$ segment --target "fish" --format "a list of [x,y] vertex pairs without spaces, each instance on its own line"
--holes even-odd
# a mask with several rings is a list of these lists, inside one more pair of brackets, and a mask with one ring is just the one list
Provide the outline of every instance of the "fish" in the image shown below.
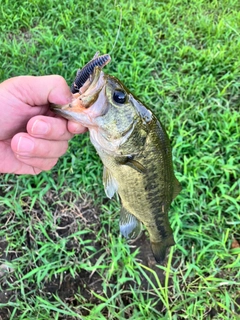
[[169,247],[175,244],[171,227],[169,222],[168,213],[171,203],[181,190],[181,186],[174,174],[170,141],[164,127],[151,110],[144,105],[118,78],[104,73],[101,65],[93,66],[93,71],[89,78],[82,86],[84,90],[73,94],[72,101],[66,105],[52,105],[51,108],[53,112],[67,119],[80,123],[89,129],[91,142],[102,160],[103,166],[103,183],[106,195],[111,199],[115,194],[119,195],[121,202],[119,225],[121,234],[132,242],[141,235],[143,224],[149,233],[151,249],[157,263],[164,263]]

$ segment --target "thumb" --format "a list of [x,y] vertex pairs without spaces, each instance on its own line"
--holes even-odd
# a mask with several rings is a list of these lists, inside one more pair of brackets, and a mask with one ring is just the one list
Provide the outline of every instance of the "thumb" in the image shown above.
[[23,102],[31,106],[40,106],[45,105],[49,103],[61,104],[65,104],[71,101],[71,92],[64,78],[58,75],[48,75],[46,76],[23,76],[15,77],[5,81],[5,84],[14,96]]

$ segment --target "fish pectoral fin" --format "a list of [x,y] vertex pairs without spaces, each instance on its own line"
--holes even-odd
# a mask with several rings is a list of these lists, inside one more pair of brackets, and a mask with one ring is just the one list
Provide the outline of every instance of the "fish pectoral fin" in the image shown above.
[[127,239],[133,239],[138,238],[142,231],[142,225],[140,221],[133,215],[127,211],[124,207],[122,207],[120,213],[120,219],[119,223],[120,229],[120,233]]
[[135,170],[141,173],[145,173],[146,172],[146,168],[139,162],[136,159],[135,161],[133,156],[122,156],[124,157],[119,157],[115,158],[116,162],[117,162],[121,165],[127,165],[134,169]]
[[103,183],[106,195],[107,195],[107,197],[111,199],[118,190],[118,185],[116,180],[112,175],[110,171],[104,166],[103,171]]
[[176,177],[174,177],[173,188],[173,195],[172,199],[173,199],[179,194],[182,189],[180,182],[178,181]]
[[142,164],[135,160],[131,160],[131,159],[129,160],[124,164],[130,166],[132,168],[141,173],[145,173],[146,171],[146,169]]

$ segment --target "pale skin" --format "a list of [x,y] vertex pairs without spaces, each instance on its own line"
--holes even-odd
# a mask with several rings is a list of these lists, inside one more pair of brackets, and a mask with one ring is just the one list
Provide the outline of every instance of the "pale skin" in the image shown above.
[[49,170],[56,164],[58,160],[66,151],[68,147],[68,141],[76,134],[83,133],[87,129],[79,124],[56,117],[49,109],[49,104],[52,103],[65,105],[71,101],[71,92],[65,80],[61,76],[55,75],[37,77],[31,76],[22,76],[9,79],[0,84],[0,173],[28,174],[35,175],[43,171]]

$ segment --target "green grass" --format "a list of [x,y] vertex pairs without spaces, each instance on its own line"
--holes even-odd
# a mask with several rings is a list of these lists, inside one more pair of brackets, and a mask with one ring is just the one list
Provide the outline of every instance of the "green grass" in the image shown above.
[[[69,150],[52,171],[34,177],[26,176],[0,175],[0,239],[7,241],[6,252],[15,256],[11,263],[12,273],[0,280],[0,292],[7,288],[12,292],[17,292],[15,298],[0,305],[4,310],[11,308],[11,319],[149,319],[237,319],[240,308],[240,248],[231,249],[233,238],[240,240],[239,198],[239,145],[240,67],[240,6],[238,0],[209,1],[205,0],[133,1],[51,1],[36,0],[28,1],[5,1],[1,3],[0,46],[0,81],[16,75],[30,74],[34,75],[57,74],[64,76],[70,85],[77,69],[86,63],[98,50],[102,53],[111,53],[112,61],[105,71],[120,78],[131,91],[151,108],[165,125],[172,141],[175,171],[184,189],[173,203],[169,214],[177,245],[171,249],[167,265],[158,267],[166,273],[166,281],[160,282],[155,271],[148,270],[135,258],[136,252],[130,255],[129,246],[118,235],[118,200],[106,201],[101,179],[102,171],[101,163],[89,141],[88,135],[77,136],[71,141]],[[45,291],[47,283],[56,279],[63,282],[66,274],[82,286],[78,274],[84,274],[94,282],[95,276],[102,278],[101,294],[94,289],[86,294],[83,287],[74,293],[74,302],[62,298],[56,293],[51,294]],[[94,209],[100,223],[93,222],[93,227],[86,226],[80,218],[83,203]],[[59,233],[59,225],[64,214],[71,218],[71,232],[66,237]],[[149,284],[149,292],[140,289],[143,277]],[[130,293],[132,297],[127,304],[123,297]],[[161,311],[153,297],[163,303]],[[126,287],[130,279],[135,285],[131,288]],[[99,243],[99,250],[94,246],[94,242]]]

